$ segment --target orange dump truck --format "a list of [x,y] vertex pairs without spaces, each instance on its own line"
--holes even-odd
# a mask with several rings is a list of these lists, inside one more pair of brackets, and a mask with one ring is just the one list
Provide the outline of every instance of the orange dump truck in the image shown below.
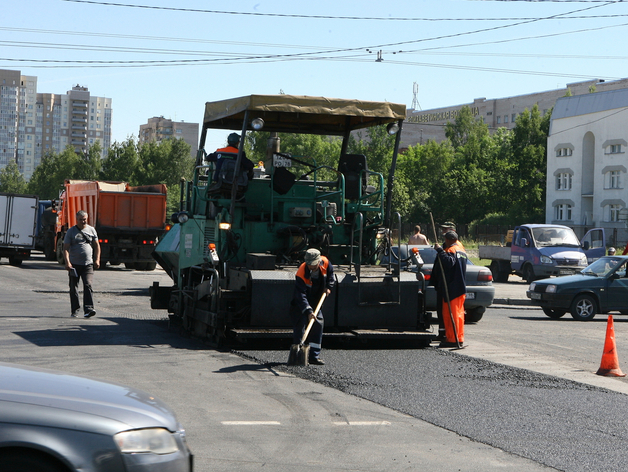
[[56,232],[56,246],[57,260],[63,264],[63,239],[68,229],[76,224],[76,213],[82,209],[89,214],[88,224],[96,228],[101,248],[101,265],[103,268],[108,261],[112,265],[125,264],[127,268],[142,270],[154,270],[157,264],[151,255],[158,240],[166,231],[166,185],[159,184],[133,187],[124,182],[113,182],[66,180],[64,190],[61,195]]

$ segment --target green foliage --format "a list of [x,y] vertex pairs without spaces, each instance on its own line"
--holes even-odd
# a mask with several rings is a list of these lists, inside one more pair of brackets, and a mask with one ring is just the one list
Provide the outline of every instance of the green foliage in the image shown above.
[[75,152],[73,147],[67,146],[63,152],[59,154],[52,152],[44,155],[41,162],[36,168],[29,183],[29,192],[38,195],[40,199],[57,199],[66,179],[85,180],[93,180],[97,178],[100,172],[101,164],[100,154],[101,150],[99,144],[90,147],[84,155],[80,155]]
[[464,107],[453,122],[446,124],[446,135],[449,140],[439,143],[429,141],[424,145],[411,146],[399,160],[396,179],[407,187],[407,199],[399,199],[402,208],[407,209],[405,223],[429,222],[431,212],[436,222],[451,220],[460,225],[468,225],[475,221],[482,221],[487,215],[500,214],[509,222],[544,222],[545,205],[546,165],[546,143],[551,112],[542,117],[535,105],[531,111],[526,110],[517,119],[515,129],[500,128],[491,135],[483,122],[473,116],[469,108]]
[[7,193],[25,194],[27,190],[27,184],[23,176],[19,171],[19,168],[16,162],[12,160],[0,171],[0,192]]
[[70,145],[61,154],[47,153],[35,170],[28,185],[28,192],[38,195],[42,199],[57,199],[66,179],[75,180],[94,180],[127,182],[133,186],[146,185],[162,183],[166,184],[174,202],[178,205],[179,195],[179,184],[182,178],[189,179],[193,176],[194,160],[190,154],[190,146],[182,140],[165,140],[160,143],[151,142],[140,146],[131,137],[121,144],[116,142],[110,147],[107,157],[101,160],[101,149],[98,144],[92,145],[84,155],[78,155]]

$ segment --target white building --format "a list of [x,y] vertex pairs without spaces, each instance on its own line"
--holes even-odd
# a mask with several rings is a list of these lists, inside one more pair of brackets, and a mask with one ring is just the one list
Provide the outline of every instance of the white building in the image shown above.
[[557,100],[552,116],[548,140],[547,173],[546,222],[566,224],[570,226],[603,227],[607,229],[607,242],[616,244],[628,241],[626,223],[628,192],[628,88],[616,90],[561,98]]

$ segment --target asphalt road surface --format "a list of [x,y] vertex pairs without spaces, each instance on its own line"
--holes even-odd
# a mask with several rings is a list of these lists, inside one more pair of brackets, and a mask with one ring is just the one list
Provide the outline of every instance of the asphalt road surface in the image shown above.
[[[0,262],[0,360],[55,369],[131,385],[157,395],[171,405],[187,429],[190,445],[196,457],[196,470],[360,470],[525,471],[548,470],[628,470],[622,449],[628,434],[626,380],[595,376],[603,348],[606,316],[585,324],[570,319],[550,320],[539,309],[500,307],[490,308],[480,323],[465,328],[469,347],[461,351],[426,349],[378,349],[374,346],[355,348],[324,346],[325,366],[286,367],[287,350],[240,350],[238,354],[213,350],[168,328],[166,312],[150,310],[146,290],[153,280],[169,281],[163,271],[146,272],[112,268],[95,272],[97,315],[94,319],[70,318],[66,275],[60,266],[36,258],[16,268]],[[615,324],[620,362],[628,342],[628,322],[617,316]]]

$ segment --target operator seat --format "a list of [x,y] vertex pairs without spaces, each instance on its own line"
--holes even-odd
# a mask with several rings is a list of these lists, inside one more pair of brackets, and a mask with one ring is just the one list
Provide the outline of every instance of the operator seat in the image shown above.
[[[213,184],[207,190],[207,195],[212,195],[219,194],[225,197],[230,198],[237,159],[237,154],[233,153],[212,153],[208,155],[209,162],[216,162],[216,167],[213,178]],[[248,186],[248,175],[247,171],[241,168],[239,174],[236,178],[235,185],[237,185],[236,198],[240,198],[244,193]]]
[[366,172],[362,173],[362,178],[360,182],[360,172],[363,170],[368,171],[366,156],[364,155],[352,154],[342,154],[339,159],[338,171],[344,175],[345,181],[345,198],[352,200],[357,200],[360,196],[360,188],[363,195],[367,193],[367,186],[368,176]]

